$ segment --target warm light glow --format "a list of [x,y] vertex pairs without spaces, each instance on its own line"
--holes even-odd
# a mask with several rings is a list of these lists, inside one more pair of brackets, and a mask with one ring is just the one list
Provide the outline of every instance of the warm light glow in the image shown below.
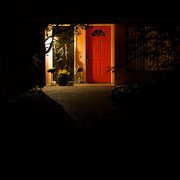
[[53,67],[53,57],[52,48],[48,53],[48,55],[46,57],[45,66],[46,80],[46,85],[51,85],[52,84],[51,80],[52,82],[52,77],[51,76],[52,74],[47,72],[48,70],[49,69]]

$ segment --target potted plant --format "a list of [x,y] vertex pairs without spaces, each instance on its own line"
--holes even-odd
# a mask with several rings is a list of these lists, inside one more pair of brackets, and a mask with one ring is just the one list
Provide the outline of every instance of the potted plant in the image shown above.
[[67,85],[68,83],[69,78],[70,76],[70,72],[66,70],[68,69],[61,69],[63,70],[58,70],[57,81],[58,84],[61,85]]

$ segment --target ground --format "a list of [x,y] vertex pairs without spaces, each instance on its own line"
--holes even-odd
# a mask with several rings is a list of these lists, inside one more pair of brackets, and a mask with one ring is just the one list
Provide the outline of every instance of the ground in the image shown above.
[[[176,128],[168,130],[167,125],[161,129],[160,125],[165,123],[156,123],[152,119],[152,124],[139,127],[134,121],[138,119],[142,122],[143,120],[142,111],[140,116],[134,116],[125,127],[117,127],[117,124],[107,124],[101,128],[100,124],[87,128],[77,128],[77,124],[61,105],[56,102],[49,97],[42,91],[34,91],[32,90],[11,100],[3,107],[3,118],[2,122],[3,126],[3,160],[2,173],[3,179],[15,178],[32,179],[81,179],[86,180],[93,179],[153,179],[155,176],[160,178],[169,177],[169,179],[178,179],[177,172],[179,158],[178,137],[178,132]],[[149,119],[153,117],[148,115]]]

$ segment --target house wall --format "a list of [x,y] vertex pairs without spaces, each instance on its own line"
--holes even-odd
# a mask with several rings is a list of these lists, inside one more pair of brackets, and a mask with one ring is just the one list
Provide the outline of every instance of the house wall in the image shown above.
[[115,67],[117,67],[115,73],[115,84],[118,85],[122,85],[130,83],[142,83],[156,79],[160,74],[160,72],[144,71],[131,71],[133,72],[127,71],[127,52],[126,33],[126,25],[124,24],[116,24],[115,27]]
[[[52,74],[47,72],[48,70],[49,69],[53,67],[53,55],[52,48],[45,56],[45,80],[46,86],[52,85],[52,81],[51,83],[52,79]],[[47,33],[49,37],[50,36],[52,35],[52,30],[47,32],[45,29],[45,36]],[[48,41],[44,44],[47,44],[46,47],[48,44],[49,42]]]
[[127,80],[126,73],[126,68],[124,67],[121,68],[120,66],[124,64],[125,64],[126,60],[126,29],[124,24],[116,24],[115,27],[115,66],[116,68],[114,73],[115,75],[115,84],[125,84]]
[[86,34],[85,30],[82,30],[82,33],[79,35],[75,37],[75,51],[74,51],[75,53],[74,64],[75,81],[76,83],[77,77],[78,74],[76,74],[77,69],[80,67],[82,68],[81,77],[81,82],[86,82]]
[[46,86],[48,86],[52,84],[51,80],[52,82],[52,77],[53,75],[52,74],[47,72],[48,70],[49,69],[53,67],[53,57],[52,48],[49,52],[49,53],[46,54],[45,61],[45,70],[46,74],[45,72]]

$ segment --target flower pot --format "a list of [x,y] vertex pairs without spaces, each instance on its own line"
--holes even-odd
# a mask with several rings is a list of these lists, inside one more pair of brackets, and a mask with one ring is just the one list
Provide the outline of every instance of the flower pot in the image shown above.
[[58,84],[62,86],[67,85],[68,81],[68,75],[64,74],[60,74],[59,76],[58,74],[57,80]]

